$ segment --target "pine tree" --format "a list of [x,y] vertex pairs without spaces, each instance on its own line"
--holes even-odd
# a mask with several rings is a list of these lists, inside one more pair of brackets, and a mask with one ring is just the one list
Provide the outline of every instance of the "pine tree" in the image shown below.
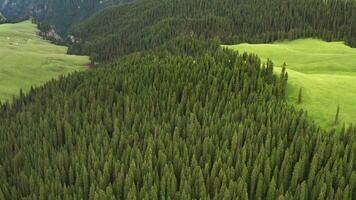
[[96,192],[95,187],[93,183],[90,187],[89,198],[89,200],[94,200],[95,198],[95,196]]
[[298,98],[298,104],[301,104],[302,102],[302,88],[299,89]]
[[4,194],[1,189],[0,187],[0,199],[4,199],[5,200],[6,199]]
[[334,125],[337,125],[339,121],[340,109],[340,105],[338,105],[335,118],[334,123]]
[[299,200],[307,200],[308,198],[308,189],[305,181],[304,180],[300,186]]
[[322,200],[325,199],[326,195],[326,193],[327,187],[325,183],[324,182],[321,186],[320,192],[318,198],[318,200]]
[[266,199],[268,200],[272,200],[276,199],[276,183],[274,178],[273,177],[268,187],[268,190]]
[[127,199],[130,200],[136,200],[137,198],[136,193],[137,193],[135,184],[132,184],[132,185],[128,194]]
[[253,198],[258,199],[262,199],[263,197],[264,186],[263,181],[262,174],[260,174],[259,177],[256,189],[255,197]]

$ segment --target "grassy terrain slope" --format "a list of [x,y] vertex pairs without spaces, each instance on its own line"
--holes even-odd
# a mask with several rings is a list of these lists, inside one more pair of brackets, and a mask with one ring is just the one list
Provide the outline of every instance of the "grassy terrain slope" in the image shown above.
[[25,92],[33,85],[40,85],[51,79],[76,70],[82,70],[86,68],[83,66],[89,62],[87,57],[79,56],[66,55],[67,48],[63,46],[58,46],[41,39],[36,33],[36,26],[29,21],[25,21],[17,24],[6,24],[0,25],[0,99],[1,101],[10,99],[13,95],[18,94],[21,87]]
[[[287,66],[289,77],[287,91],[287,100],[295,105],[308,111],[309,115],[324,127],[329,127],[333,125],[338,104],[341,108],[340,117],[340,122],[350,123],[355,122],[356,114],[356,49],[348,47],[341,42],[326,42],[314,39],[298,39],[300,40],[278,42],[273,44],[244,44],[228,46],[230,48],[240,51],[252,52],[258,54],[263,59],[271,59],[275,64],[279,68],[285,62]],[[300,87],[302,90],[302,103],[298,105],[297,101]],[[274,71],[279,72],[278,68]]]

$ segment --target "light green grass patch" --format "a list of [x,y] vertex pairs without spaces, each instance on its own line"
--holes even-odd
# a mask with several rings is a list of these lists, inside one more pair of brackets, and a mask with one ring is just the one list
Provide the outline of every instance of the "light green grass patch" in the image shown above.
[[33,24],[29,21],[24,21],[24,22],[13,24],[4,24],[0,25],[0,101],[9,100],[14,96],[18,94],[21,88],[26,92],[32,86],[38,86],[43,84],[49,80],[70,72],[84,70],[89,62],[89,58],[85,56],[66,55],[67,47],[55,45],[43,39],[37,35],[38,31],[35,24]]
[[[279,73],[284,62],[286,63],[289,77],[287,89],[287,101],[293,104],[298,108],[302,108],[308,112],[309,116],[325,128],[329,128],[333,126],[338,104],[341,107],[339,127],[344,122],[347,124],[356,122],[356,49],[348,47],[342,42],[326,42],[315,39],[299,39],[292,41],[283,41],[270,44],[243,44],[227,46],[226,47],[243,52],[255,53],[265,60],[269,59],[273,61],[276,67],[274,73]],[[299,88],[302,88],[303,100],[301,104],[297,103]]]

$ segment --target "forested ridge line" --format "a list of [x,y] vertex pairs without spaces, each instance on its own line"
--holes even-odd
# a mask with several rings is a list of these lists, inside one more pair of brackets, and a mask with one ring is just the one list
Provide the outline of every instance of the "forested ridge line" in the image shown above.
[[101,62],[113,60],[118,57],[137,51],[149,50],[161,45],[178,36],[187,35],[208,39],[219,37],[222,43],[229,44],[245,42],[256,43],[266,43],[284,39],[293,39],[307,37],[317,37],[327,41],[338,40],[344,41],[350,46],[356,47],[356,2],[347,0],[331,0],[327,1],[321,0],[213,0],[209,1],[201,0],[140,0],[128,5],[112,7],[106,9],[80,24],[72,29],[71,34],[75,36],[76,42],[72,43],[69,52],[90,55],[95,62]]
[[[356,130],[353,126],[339,131],[327,133],[308,120],[305,113],[290,108],[283,100],[288,75],[284,70],[279,77],[273,74],[273,65],[270,61],[263,65],[256,55],[241,54],[217,48],[218,44],[190,39],[175,40],[172,49],[154,53],[140,53],[122,57],[113,64],[54,80],[26,95],[22,94],[11,103],[4,103],[0,107],[0,199],[201,199],[354,199],[356,194],[356,164],[355,160],[356,144]],[[182,52],[193,43],[198,54],[191,56]]]

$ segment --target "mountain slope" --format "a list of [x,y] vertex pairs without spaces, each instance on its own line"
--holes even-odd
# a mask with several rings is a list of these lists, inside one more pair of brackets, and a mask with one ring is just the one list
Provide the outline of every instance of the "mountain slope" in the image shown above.
[[[0,109],[0,181],[0,198],[16,200],[27,197],[33,199],[212,199],[258,199],[272,199],[320,198],[324,195],[334,199],[353,199],[355,195],[355,129],[351,127],[338,133],[338,137],[326,134],[308,121],[303,113],[294,111],[279,100],[286,84],[284,73],[279,80],[273,74],[271,63],[261,69],[261,62],[256,56],[220,50],[205,50],[200,56],[169,55],[161,56],[139,54],[120,59],[116,64],[73,75],[50,82],[43,87],[33,90],[30,94],[16,99],[12,105],[3,105]],[[183,48],[176,43],[176,48]]]
[[[258,56],[238,53],[219,48],[220,40],[233,42],[246,40],[259,41],[272,41],[276,39],[304,35],[315,35],[331,39],[345,36],[350,42],[354,40],[352,19],[354,3],[342,1],[305,1],[243,0],[239,1],[225,0],[193,0],[187,1],[143,0],[130,5],[109,8],[72,30],[77,42],[72,45],[72,52],[89,53],[95,61],[109,62],[86,72],[76,73],[47,84],[0,106],[0,199],[164,199],[321,199],[356,199],[356,128],[352,125],[345,129],[325,131],[309,120],[304,112],[294,109],[284,101],[288,75],[284,68],[278,77],[273,72],[273,63],[262,64]],[[347,25],[341,27],[339,21]],[[289,28],[292,23],[295,31]]]
[[0,24],[6,22],[6,18],[3,16],[1,12],[0,13]]
[[0,0],[0,11],[11,21],[18,21],[28,16],[31,16],[36,19],[37,22],[46,25],[50,25],[54,27],[56,32],[63,36],[66,35],[68,30],[72,25],[77,23],[93,14],[99,10],[108,6],[120,4],[130,2],[131,0],[84,0],[50,0],[52,1],[44,0],[2,0],[2,3]]
[[219,37],[225,43],[233,43],[248,42],[257,43],[270,42],[280,39],[290,39],[302,37],[317,37],[327,40],[345,40],[350,46],[356,46],[356,38],[354,32],[356,28],[356,1],[290,0],[243,0],[239,1],[229,0],[213,0],[209,1],[199,0],[143,0],[127,5],[108,8],[73,29],[72,33],[77,41],[70,47],[70,53],[77,53],[89,55],[96,61],[109,61],[117,57],[136,51],[153,49],[178,36],[182,35],[209,38]]

